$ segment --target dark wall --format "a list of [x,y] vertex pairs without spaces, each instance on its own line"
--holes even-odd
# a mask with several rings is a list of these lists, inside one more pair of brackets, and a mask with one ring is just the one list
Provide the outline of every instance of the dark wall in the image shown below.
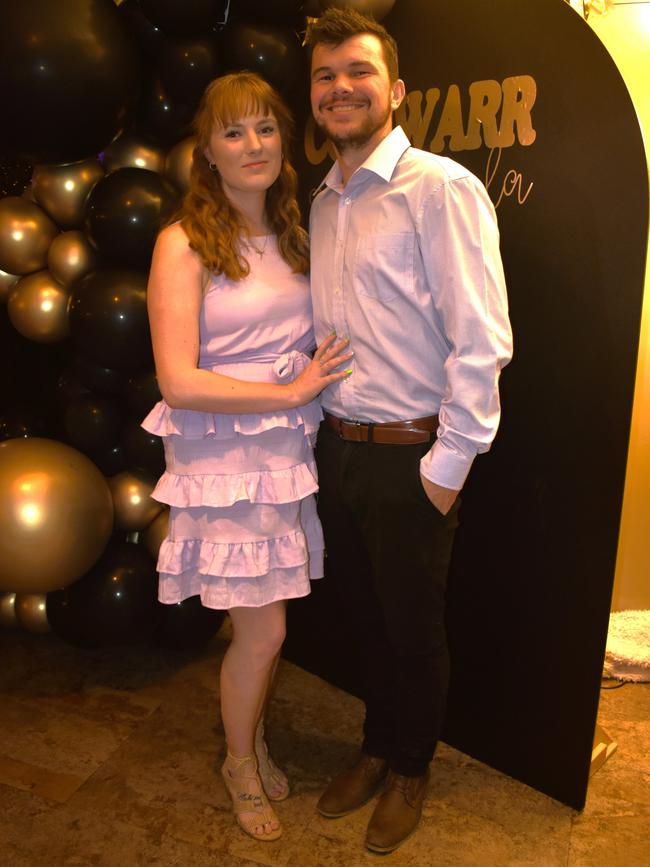
[[[491,452],[477,460],[467,485],[449,584],[447,617],[454,665],[445,740],[458,748],[578,809],[584,806],[613,581],[637,353],[648,221],[647,165],[635,110],[615,65],[589,26],[562,0],[474,2],[470,0],[400,0],[384,23],[397,39],[407,92],[422,91],[423,147],[428,148],[438,126],[450,85],[458,85],[462,123],[454,125],[454,92],[446,106],[450,129],[461,129],[455,141],[445,137],[443,154],[466,165],[487,184],[499,217],[515,341],[515,358],[502,377],[503,423]],[[357,677],[337,617],[337,606],[324,581],[310,599],[293,605],[288,655],[328,678],[354,691]],[[502,82],[525,75],[512,144],[492,151],[483,141],[477,149],[462,149],[468,126],[470,84],[482,81]],[[306,159],[302,171],[304,188],[317,185],[330,162],[311,166]],[[426,90],[439,87],[441,94],[426,127]],[[416,131],[418,116],[406,114],[406,127]],[[496,124],[503,122],[503,107],[495,115]]]

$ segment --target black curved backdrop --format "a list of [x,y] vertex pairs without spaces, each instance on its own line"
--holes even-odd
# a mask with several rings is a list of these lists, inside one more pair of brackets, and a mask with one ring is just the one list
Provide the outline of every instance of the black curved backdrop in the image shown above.
[[[441,89],[423,142],[426,149],[436,130],[449,85],[458,84],[465,130],[471,82],[526,76],[534,79],[537,93],[530,112],[535,141],[503,147],[500,159],[483,144],[476,150],[442,151],[487,181],[495,203],[506,185],[498,210],[516,346],[515,358],[502,377],[503,424],[491,452],[477,460],[467,486],[449,583],[448,626],[453,657],[452,681],[445,741],[577,809],[584,806],[597,708],[616,555],[639,332],[648,216],[646,160],[636,114],[616,66],[588,25],[562,0],[492,0],[400,0],[384,23],[398,40],[407,92]],[[310,598],[291,605],[287,656],[354,692],[358,681],[348,651],[355,638],[342,633],[335,603],[324,580]],[[304,195],[322,179],[330,160],[312,166],[302,154],[301,177]]]

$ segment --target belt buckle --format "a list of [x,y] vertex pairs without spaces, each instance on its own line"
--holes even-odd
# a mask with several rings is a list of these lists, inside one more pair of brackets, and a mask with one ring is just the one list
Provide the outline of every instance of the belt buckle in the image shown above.
[[363,442],[365,441],[362,434],[362,429],[363,423],[358,420],[352,420],[351,424],[352,424],[355,429],[355,433],[352,439],[356,442]]
[[[359,440],[357,441],[363,442],[374,443],[374,434],[373,434],[375,423],[373,422],[362,422],[357,420],[355,423],[359,431]],[[367,433],[366,437],[364,437],[361,432],[365,429]]]

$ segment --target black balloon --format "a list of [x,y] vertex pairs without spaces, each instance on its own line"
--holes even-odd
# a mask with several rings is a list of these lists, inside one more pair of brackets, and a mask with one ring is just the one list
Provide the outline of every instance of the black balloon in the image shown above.
[[134,34],[139,48],[144,57],[150,60],[156,60],[167,40],[161,29],[151,22],[144,14],[140,7],[139,0],[124,0],[119,7],[119,13],[123,18],[127,29]]
[[157,578],[154,564],[147,552],[139,546],[114,538],[94,567],[83,577],[65,589],[49,593],[47,597],[47,616],[53,631],[66,641],[85,647],[99,647],[107,645],[135,643],[151,635],[153,615],[156,610]]
[[202,605],[199,596],[194,596],[176,604],[166,604],[158,603],[156,611],[153,639],[158,644],[166,648],[174,650],[195,650],[205,643],[218,631],[225,617],[225,612],[207,608]]
[[123,371],[110,368],[82,356],[76,356],[71,367],[72,376],[84,387],[90,390],[112,395],[122,394],[125,382],[125,375]]
[[307,76],[306,65],[306,57],[296,34],[291,28],[269,25],[259,26],[243,22],[232,22],[220,35],[221,60],[224,71],[232,71],[247,69],[258,73],[286,95],[298,88],[303,86]]
[[224,22],[227,0],[140,0],[140,5],[147,18],[155,25],[171,36],[191,36],[201,34]]
[[90,393],[90,389],[81,383],[70,365],[61,372],[57,380],[55,387],[55,397],[60,404],[65,404],[71,400],[85,394]]
[[123,444],[119,441],[118,443],[104,450],[88,452],[88,455],[105,476],[113,476],[128,468],[128,463]]
[[170,214],[177,202],[178,193],[173,185],[159,174],[148,170],[129,167],[114,171],[97,183],[87,199],[85,211],[85,229],[92,244],[98,251],[104,261],[114,267],[148,268],[156,236],[163,222]]
[[104,270],[92,272],[75,285],[70,306],[70,326],[73,339],[80,353],[109,368],[127,369],[151,366],[152,356],[146,304],[146,274],[134,271]]
[[107,0],[23,0],[4,4],[0,37],[3,149],[5,153],[36,163],[58,163],[78,161],[97,153],[121,131],[132,113],[138,92],[139,65],[135,43],[124,27],[115,5]]
[[171,41],[162,49],[159,66],[159,77],[167,93],[171,97],[196,106],[205,88],[219,73],[218,51],[215,38],[207,37],[196,38]]
[[65,432],[71,443],[82,451],[86,453],[108,449],[114,446],[120,438],[122,426],[122,416],[118,404],[113,400],[104,396],[89,394],[72,399],[65,408],[63,421]]
[[319,0],[320,11],[323,13],[331,8],[346,9],[352,9],[362,14],[373,17],[378,21],[382,21],[391,10],[396,0]]
[[184,95],[174,97],[166,88],[156,71],[152,69],[143,82],[141,95],[137,110],[134,130],[136,135],[159,146],[169,147],[190,134],[192,127],[192,120],[199,102],[195,99],[191,100]]
[[144,430],[137,421],[128,425],[124,432],[122,441],[129,469],[144,472],[150,476],[155,477],[161,475],[165,468],[164,452],[161,438]]
[[257,0],[236,0],[231,4],[230,19],[234,20],[247,19],[252,20],[269,19],[277,21],[277,18],[293,16],[297,14],[303,6],[304,0],[267,0],[262,4]]
[[149,370],[129,378],[126,388],[126,398],[129,408],[137,419],[142,420],[151,410],[155,404],[161,400],[161,396],[156,377],[155,370]]

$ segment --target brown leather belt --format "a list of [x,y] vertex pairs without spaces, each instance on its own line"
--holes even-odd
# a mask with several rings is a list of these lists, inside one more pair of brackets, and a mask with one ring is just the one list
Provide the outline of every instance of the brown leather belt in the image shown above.
[[414,444],[428,442],[436,432],[438,425],[438,415],[408,420],[377,423],[367,423],[350,420],[342,419],[325,412],[324,417],[324,424],[337,433],[339,437],[347,441],[358,442],[367,442],[383,444]]

